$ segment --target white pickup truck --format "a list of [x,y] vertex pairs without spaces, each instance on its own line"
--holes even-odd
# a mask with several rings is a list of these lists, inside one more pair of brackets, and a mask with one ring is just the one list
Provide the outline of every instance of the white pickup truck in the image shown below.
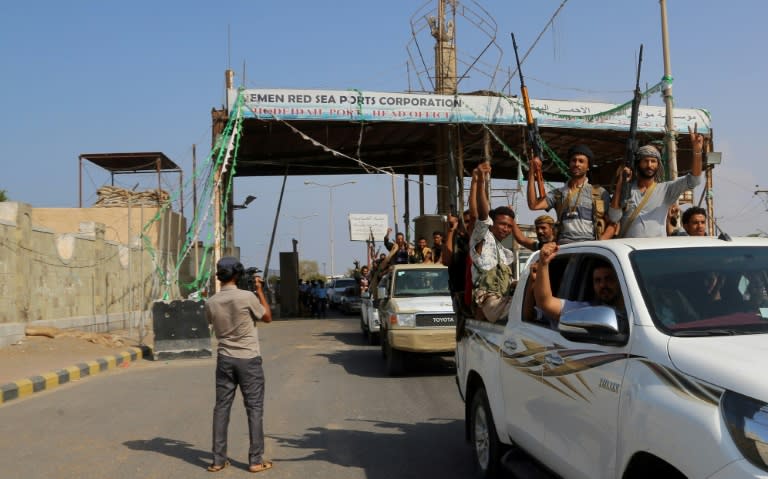
[[369,292],[365,292],[361,294],[361,328],[363,335],[370,345],[378,344],[379,340],[380,324],[378,309],[373,306],[374,300]]
[[620,313],[608,306],[587,306],[562,314],[557,322],[541,316],[533,307],[532,295],[524,294],[530,285],[530,262],[522,272],[505,325],[468,320],[456,349],[457,383],[465,404],[466,430],[480,473],[487,478],[520,465],[511,464],[522,456],[542,474],[570,478],[768,478],[768,239],[740,238],[728,242],[713,238],[667,238],[579,242],[562,247],[549,266],[553,295],[571,300],[593,302],[592,271],[599,260],[609,261],[617,274],[625,306]]

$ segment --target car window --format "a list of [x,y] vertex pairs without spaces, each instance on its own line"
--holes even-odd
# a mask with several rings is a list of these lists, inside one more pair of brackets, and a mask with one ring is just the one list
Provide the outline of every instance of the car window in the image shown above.
[[649,312],[657,327],[671,335],[729,335],[763,333],[768,331],[768,248],[752,247],[726,247],[720,248],[693,248],[634,251],[630,258]]
[[[533,275],[529,274],[526,281],[523,303],[522,318],[523,322],[531,322],[546,327],[554,327],[555,323],[543,315],[542,311],[535,307],[535,299],[533,295]],[[562,289],[561,284],[567,266],[572,257],[568,255],[559,255],[552,260],[549,266],[551,291],[557,295],[557,292]],[[535,267],[532,263],[529,267]]]
[[346,279],[339,279],[335,280],[333,287],[338,290],[344,290],[349,287],[353,287],[357,285],[356,279],[348,278]]

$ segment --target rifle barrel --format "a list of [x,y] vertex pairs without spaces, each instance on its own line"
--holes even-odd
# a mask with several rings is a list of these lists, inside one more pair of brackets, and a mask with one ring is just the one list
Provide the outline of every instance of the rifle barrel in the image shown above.
[[[513,46],[517,67],[517,72],[520,79],[521,93],[525,113],[528,132],[528,140],[533,154],[543,160],[539,140],[539,134],[537,126],[534,120],[530,103],[530,99],[527,88],[524,82],[524,78],[521,67],[516,40],[513,32],[511,32]],[[546,196],[546,191],[544,185],[542,168],[536,167],[532,167],[534,172],[534,180],[537,186],[538,196],[542,197]]]
[[[634,158],[637,148],[637,125],[642,94],[640,88],[640,76],[642,61],[643,46],[641,43],[639,52],[637,69],[636,74],[636,85],[632,102],[630,124],[629,135],[627,141],[625,157],[625,166],[631,169],[634,162]],[[630,195],[630,189],[627,183],[628,176],[625,173],[621,194],[621,208],[625,207]]]

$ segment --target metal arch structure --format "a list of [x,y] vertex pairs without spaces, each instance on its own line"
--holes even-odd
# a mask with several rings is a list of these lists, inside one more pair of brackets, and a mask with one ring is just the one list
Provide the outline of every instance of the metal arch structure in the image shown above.
[[[375,174],[437,176],[437,193],[448,187],[451,204],[463,209],[464,178],[471,175],[463,165],[490,159],[494,166],[494,179],[519,179],[519,170],[528,171],[524,154],[526,122],[521,102],[517,98],[484,91],[467,94],[446,95],[336,90],[235,89],[227,88],[227,107],[212,111],[212,130],[214,141],[223,131],[230,118],[241,118],[241,131],[235,176],[305,176]],[[587,143],[595,155],[590,180],[593,184],[611,186],[618,167],[622,165],[630,120],[628,108],[612,104],[532,99],[541,137],[550,149],[563,158],[574,143]],[[665,134],[663,107],[641,106],[637,137],[641,144],[651,143],[662,144]],[[687,128],[697,123],[699,132],[712,137],[709,112],[699,109],[675,109],[678,137],[688,136]],[[224,245],[234,245],[234,223],[232,197],[224,199],[226,206]],[[567,178],[563,169],[549,163],[543,171],[545,182],[564,182]],[[455,177],[447,179],[459,186],[452,192],[450,183],[441,183],[437,172],[452,160]],[[453,136],[455,149],[447,155],[441,128]],[[682,172],[692,167],[689,159],[678,164]],[[419,182],[421,200],[424,192],[424,182]],[[486,143],[487,132],[493,139]]]
[[[470,78],[470,72],[476,73],[488,83],[479,83],[484,80],[473,82],[476,88],[487,90],[495,89],[496,76],[499,71],[504,51],[497,42],[498,26],[493,16],[475,0],[444,0],[450,10],[450,19],[447,23],[449,40],[454,50],[456,63],[462,67],[464,71],[456,71],[452,78],[443,79],[462,88]],[[411,74],[415,75],[420,89],[411,91],[437,91],[438,67],[439,62],[435,54],[428,53],[436,48],[432,45],[438,32],[438,18],[440,14],[440,7],[434,5],[434,0],[426,0],[410,18],[411,38],[405,47],[408,55],[409,83]],[[463,35],[471,30],[481,46],[477,51],[456,50],[456,33]]]

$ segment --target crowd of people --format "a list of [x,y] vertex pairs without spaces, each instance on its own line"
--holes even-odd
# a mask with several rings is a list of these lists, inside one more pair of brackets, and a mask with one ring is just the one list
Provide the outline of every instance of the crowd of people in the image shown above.
[[[682,235],[701,236],[706,235],[707,211],[694,205],[682,213],[682,228],[676,224],[680,211],[677,201],[682,193],[699,185],[702,171],[704,137],[693,129],[690,134],[693,157],[692,171],[672,181],[660,181],[661,153],[654,145],[646,145],[637,149],[632,169],[622,165],[616,173],[616,182],[612,196],[605,188],[590,184],[588,174],[595,157],[587,145],[574,145],[567,153],[570,179],[561,187],[540,196],[536,188],[534,170],[542,166],[539,158],[532,158],[527,191],[527,204],[530,210],[554,211],[554,215],[542,214],[534,220],[535,238],[527,236],[517,224],[515,212],[509,207],[503,206],[491,209],[487,192],[492,167],[488,162],[479,163],[472,173],[469,196],[469,207],[460,218],[448,215],[445,231],[433,231],[431,245],[424,236],[418,237],[415,244],[407,242],[404,234],[398,231],[391,241],[392,228],[388,229],[383,239],[386,252],[375,254],[373,239],[368,242],[368,262],[362,266],[356,261],[354,275],[361,293],[368,291],[375,298],[378,281],[391,265],[408,263],[441,264],[449,268],[450,287],[459,316],[479,318],[494,322],[506,316],[515,282],[511,267],[515,262],[515,253],[501,244],[511,234],[520,246],[537,252],[546,246],[545,265],[555,256],[558,246],[575,242],[616,238],[674,236]],[[305,294],[305,300],[310,305],[316,302],[312,294]]]
[[313,280],[309,281],[299,280],[299,308],[300,316],[309,316],[315,318],[325,318],[327,313],[328,305],[328,293],[324,281],[320,280]]
[[[441,264],[448,267],[450,288],[459,321],[458,334],[463,320],[469,316],[494,322],[506,316],[515,282],[510,265],[515,262],[515,253],[501,244],[511,234],[522,247],[541,252],[538,262],[531,265],[531,281],[526,285],[525,314],[538,314],[544,321],[557,322],[561,314],[588,304],[607,304],[623,315],[624,305],[616,273],[609,263],[594,264],[591,276],[595,297],[591,303],[563,300],[554,296],[549,281],[549,266],[561,245],[586,240],[673,235],[705,236],[707,220],[706,210],[692,206],[682,213],[682,230],[677,224],[679,195],[699,185],[702,168],[704,137],[693,130],[691,134],[693,158],[692,172],[675,180],[663,182],[659,180],[661,154],[653,145],[646,145],[637,150],[633,169],[622,167],[618,172],[613,197],[602,187],[590,185],[587,173],[594,156],[586,145],[576,145],[568,151],[570,179],[565,185],[542,196],[538,196],[533,170],[541,166],[538,158],[533,159],[526,198],[530,210],[554,210],[555,216],[544,214],[534,220],[536,239],[525,236],[517,224],[514,211],[505,205],[491,210],[487,192],[491,171],[491,163],[480,163],[472,172],[468,208],[460,218],[448,215],[445,231],[433,231],[431,246],[424,237],[419,237],[415,245],[407,243],[403,233],[397,232],[392,243],[389,228],[383,240],[387,252],[376,254],[373,238],[368,243],[367,265],[355,264],[354,274],[360,293],[370,292],[375,298],[377,284],[390,265],[406,263]],[[206,303],[206,316],[218,339],[216,378],[216,403],[213,420],[213,461],[206,469],[214,473],[227,467],[227,430],[231,403],[238,386],[244,396],[249,423],[249,471],[258,472],[273,468],[272,462],[264,460],[263,421],[264,380],[258,335],[254,321],[271,322],[271,310],[261,287],[261,279],[254,275],[255,294],[238,289],[237,284],[247,273],[237,258],[225,257],[218,262],[216,274],[223,289]],[[302,281],[298,288],[303,313],[325,318],[329,295],[323,280]],[[703,302],[707,308],[714,309],[725,292],[722,278],[708,276],[704,285],[711,302]],[[765,283],[754,280],[755,298],[768,299]],[[629,195],[622,195],[623,189],[629,189]]]
[[[535,251],[542,250],[539,267],[545,271],[560,245],[589,240],[604,240],[614,238],[651,237],[679,235],[702,236],[706,234],[706,211],[699,207],[691,207],[682,214],[682,229],[678,228],[676,219],[679,214],[678,199],[683,192],[699,185],[702,171],[704,137],[694,130],[690,131],[693,160],[691,172],[672,181],[660,181],[661,153],[654,145],[646,145],[637,149],[632,169],[622,165],[619,169],[613,195],[601,187],[591,185],[587,175],[594,158],[592,151],[585,145],[575,145],[567,153],[570,178],[565,185],[542,196],[538,194],[534,170],[541,167],[540,158],[532,158],[526,202],[531,210],[554,210],[554,217],[544,214],[534,220],[536,239],[524,236],[515,220],[514,210],[504,206],[490,209],[487,187],[491,172],[491,163],[480,163],[473,171],[469,196],[469,209],[463,213],[463,222],[450,216],[442,254],[442,263],[448,266],[455,309],[460,317],[472,317],[493,322],[506,317],[515,283],[511,266],[515,261],[515,253],[501,244],[511,234],[521,246]],[[541,291],[537,297],[547,305],[552,305],[551,292]],[[559,317],[560,309],[554,308],[549,313]],[[606,283],[610,278],[600,277],[600,283]]]

